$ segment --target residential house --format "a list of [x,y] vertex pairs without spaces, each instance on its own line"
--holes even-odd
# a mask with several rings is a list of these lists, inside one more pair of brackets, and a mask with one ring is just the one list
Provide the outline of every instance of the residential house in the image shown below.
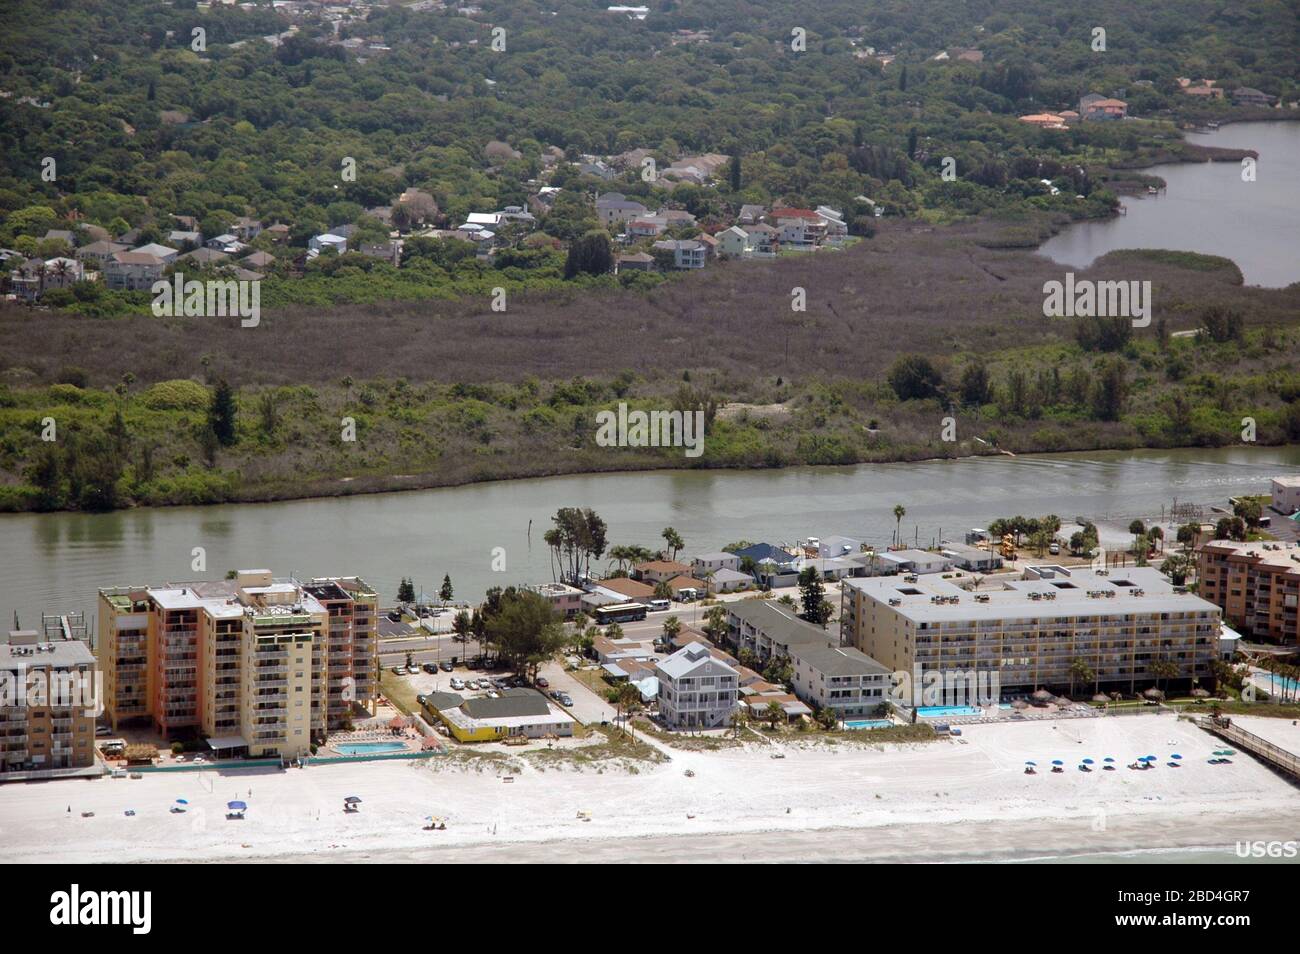
[[291,231],[288,225],[281,223],[276,223],[263,230],[270,238],[274,242],[278,244],[282,244],[288,241]]
[[850,538],[845,536],[833,535],[825,538],[816,538],[808,540],[808,547],[813,550],[816,556],[822,558],[845,557],[861,552],[865,542],[857,538]]
[[156,243],[152,243],[133,248],[132,251],[155,256],[168,265],[175,262],[179,254],[179,250]]
[[602,160],[594,158],[588,158],[576,163],[576,167],[580,173],[607,180],[614,178],[616,170]]
[[1271,106],[1275,102],[1276,98],[1257,89],[1248,87],[1240,87],[1232,91],[1231,95],[1234,105]]
[[783,248],[799,251],[813,250],[820,244],[826,233],[826,222],[816,211],[796,208],[774,208],[768,217],[778,230],[778,238]]
[[103,272],[106,287],[116,290],[137,291],[146,291],[151,289],[153,284],[162,278],[166,263],[155,255],[137,251],[116,252],[105,265]]
[[681,575],[690,575],[691,567],[685,564],[672,560],[654,560],[637,565],[633,568],[632,575],[635,579],[652,585],[670,580]]
[[549,602],[554,610],[566,619],[571,619],[582,609],[581,602],[583,594],[582,590],[566,584],[553,582],[529,586],[528,589],[540,595]]
[[202,234],[198,231],[184,230],[174,230],[168,233],[167,240],[175,246],[181,248],[186,246],[197,247],[203,244]]
[[954,559],[942,553],[936,553],[918,549],[909,548],[882,552],[876,555],[887,566],[892,563],[896,568],[896,572],[911,574],[926,574],[947,572],[954,567]]
[[1300,475],[1293,476],[1281,476],[1272,478],[1270,482],[1270,502],[1272,509],[1283,515],[1291,515],[1300,509]]
[[779,249],[779,231],[768,224],[760,222],[751,226],[747,226],[745,230],[749,238],[749,256],[756,258],[769,258],[774,257]]
[[740,258],[747,257],[750,251],[750,241],[749,234],[737,224],[717,233],[718,250],[719,254],[728,258]]
[[666,228],[666,221],[660,217],[652,216],[641,216],[628,222],[626,232],[630,241],[656,237],[664,232]]
[[129,250],[129,246],[122,243],[100,240],[78,248],[75,253],[75,257],[84,263],[92,263],[101,268],[118,252]]
[[756,224],[761,220],[766,213],[766,207],[758,204],[745,204],[741,206],[737,220],[738,224],[742,226],[746,226]]
[[822,204],[815,210],[817,215],[821,218],[824,230],[824,242],[829,245],[840,245],[848,235],[848,228],[843,219],[843,213]]
[[250,242],[260,234],[263,228],[260,220],[242,216],[233,223],[231,230],[239,240],[246,243]]
[[332,248],[339,254],[344,254],[347,250],[347,237],[331,232],[327,232],[312,237],[308,242],[308,250],[319,254],[327,248]]
[[664,219],[666,229],[678,229],[696,226],[696,217],[685,210],[662,208],[655,213],[656,217]]
[[241,260],[241,264],[247,267],[255,269],[265,269],[272,265],[276,260],[275,256],[263,251],[256,251],[245,257]]
[[737,703],[738,673],[734,668],[714,657],[706,645],[696,642],[676,652],[656,665],[655,673],[659,680],[658,708],[661,720],[669,727],[698,729],[728,726]]
[[380,242],[362,242],[357,249],[362,255],[386,261],[395,267],[400,266],[403,244],[400,239]]
[[1065,120],[1060,114],[1050,113],[1040,113],[1020,116],[1019,121],[1045,129],[1059,130],[1068,128]]
[[240,241],[233,233],[224,233],[208,240],[204,243],[206,248],[216,251],[221,251],[228,255],[237,255],[245,251],[249,247]]
[[691,570],[693,574],[701,577],[711,571],[716,571],[724,568],[736,571],[740,570],[740,557],[733,553],[722,551],[717,551],[699,554],[692,558],[691,565]]
[[999,553],[992,549],[983,549],[965,544],[952,542],[942,542],[940,548],[941,554],[952,561],[953,566],[972,572],[989,572],[999,569],[1003,566],[1003,559]]
[[701,242],[694,240],[662,240],[654,243],[653,247],[659,251],[672,251],[674,267],[678,269],[701,269],[705,267],[707,255],[707,247]]
[[707,582],[684,573],[665,582],[672,594],[672,598],[680,602],[690,602],[705,597],[708,593],[709,588]]
[[216,264],[231,258],[226,252],[204,247],[192,251],[179,256],[178,263],[193,263],[201,267]]
[[744,590],[754,585],[755,581],[751,575],[725,567],[712,571],[712,575],[704,575],[711,593],[726,593]]
[[601,580],[594,584],[594,590],[598,592],[602,591],[618,601],[643,601],[653,598],[654,586],[625,577],[613,577]]
[[597,215],[602,225],[608,228],[646,215],[649,211],[642,203],[628,199],[623,193],[611,192],[597,196],[595,206]]
[[1088,94],[1080,99],[1078,112],[1083,121],[1113,120],[1121,120],[1127,117],[1127,103],[1119,99],[1103,97],[1095,94]]
[[623,271],[653,271],[655,262],[652,256],[644,252],[619,255],[616,260],[615,267],[616,274]]
[[523,687],[507,689],[498,698],[480,697],[457,702],[459,697],[452,693],[439,693],[424,697],[425,710],[444,723],[452,735],[460,742],[492,741],[514,736],[530,738],[567,737],[573,734],[574,719],[535,690]]

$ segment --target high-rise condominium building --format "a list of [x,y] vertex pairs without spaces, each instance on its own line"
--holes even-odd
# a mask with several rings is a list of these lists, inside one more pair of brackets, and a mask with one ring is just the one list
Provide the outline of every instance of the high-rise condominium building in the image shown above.
[[105,711],[114,729],[124,722],[149,720],[167,738],[201,735],[222,753],[293,758],[309,753],[311,743],[348,721],[355,706],[373,703],[377,687],[377,594],[359,578],[278,579],[268,570],[241,570],[228,580],[102,589],[99,596],[99,665],[103,671]]
[[1198,552],[1198,591],[1204,598],[1219,605],[1229,623],[1258,639],[1293,645],[1300,643],[1300,627],[1297,622],[1300,605],[1300,546],[1295,544],[1214,540],[1201,545]]

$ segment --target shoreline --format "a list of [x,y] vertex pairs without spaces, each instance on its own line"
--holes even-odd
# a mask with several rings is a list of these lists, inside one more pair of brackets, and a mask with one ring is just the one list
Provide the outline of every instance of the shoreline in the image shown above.
[[[986,452],[945,456],[932,455],[864,460],[847,463],[812,463],[803,461],[766,467],[689,465],[680,467],[660,466],[600,469],[550,470],[540,473],[503,474],[450,482],[439,481],[433,473],[332,478],[333,488],[314,486],[304,493],[253,494],[205,503],[186,502],[155,504],[139,504],[99,511],[65,508],[46,510],[0,510],[0,517],[63,514],[94,516],[114,513],[264,504],[338,499],[342,497],[365,496],[470,487],[478,485],[577,477],[616,476],[627,477],[654,474],[674,474],[689,471],[749,473],[803,469],[836,469],[899,464],[920,464],[996,458],[1054,458],[1069,454],[1112,453],[1118,454],[1205,450],[1205,446],[1192,444],[1163,446],[1096,446],[1046,450],[1024,449],[1015,452],[989,447]],[[1256,448],[1283,448],[1300,447],[1297,442],[1259,443],[1251,445]]]
[[[415,764],[389,761],[171,776],[0,786],[0,820],[6,829],[0,860],[16,863],[303,862],[554,861],[610,862],[805,861],[1020,862],[1105,859],[1145,852],[1195,860],[1232,861],[1235,841],[1293,841],[1300,826],[1296,786],[1244,754],[1230,765],[1206,764],[1215,738],[1167,713],[1134,717],[971,725],[961,738],[922,744],[814,744],[793,735],[730,749],[696,751],[666,748],[667,762],[620,759],[586,763],[546,751],[501,756],[491,746],[452,760]],[[1179,769],[1023,775],[1024,760],[1174,751],[1187,756]],[[228,821],[224,806],[232,797],[248,801],[247,818]],[[360,812],[341,812],[342,800],[352,794],[364,799]],[[445,832],[425,829],[430,813],[447,819]],[[168,811],[178,796],[187,799],[187,812]],[[785,757],[772,759],[775,744]]]

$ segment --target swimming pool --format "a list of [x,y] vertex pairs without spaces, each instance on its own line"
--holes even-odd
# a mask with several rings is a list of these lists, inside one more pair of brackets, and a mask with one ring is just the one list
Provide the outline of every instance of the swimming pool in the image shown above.
[[1277,674],[1259,674],[1266,684],[1266,689],[1271,692],[1293,692],[1300,688],[1300,682]]
[[981,715],[982,709],[972,706],[926,706],[916,708],[916,715],[921,718],[947,717],[960,716]]
[[849,720],[844,722],[845,728],[851,730],[874,729],[890,727],[894,724],[889,720]]
[[357,743],[341,744],[333,746],[334,750],[340,754],[350,756],[402,751],[407,751],[407,746],[402,742],[371,742],[369,743]]

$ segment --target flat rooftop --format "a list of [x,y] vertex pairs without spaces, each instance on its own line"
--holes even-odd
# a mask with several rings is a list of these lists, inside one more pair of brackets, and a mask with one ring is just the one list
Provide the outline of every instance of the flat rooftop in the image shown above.
[[1153,567],[1138,567],[1115,570],[1104,576],[1088,570],[1055,568],[1052,575],[1037,579],[1000,580],[997,587],[971,591],[946,580],[923,578],[911,584],[898,577],[852,578],[843,583],[882,603],[898,601],[890,607],[908,619],[920,622],[934,622],[1120,615],[1135,613],[1191,612],[1219,615],[1219,607],[1193,594],[1175,591],[1171,583]]
[[1201,549],[1242,559],[1251,562],[1272,565],[1300,574],[1300,545],[1293,543],[1287,543],[1263,541],[1243,542],[1223,540],[1213,540],[1204,544]]
[[80,640],[61,639],[27,644],[0,643],[0,669],[15,671],[21,666],[28,668],[94,666],[95,660],[88,646]]

